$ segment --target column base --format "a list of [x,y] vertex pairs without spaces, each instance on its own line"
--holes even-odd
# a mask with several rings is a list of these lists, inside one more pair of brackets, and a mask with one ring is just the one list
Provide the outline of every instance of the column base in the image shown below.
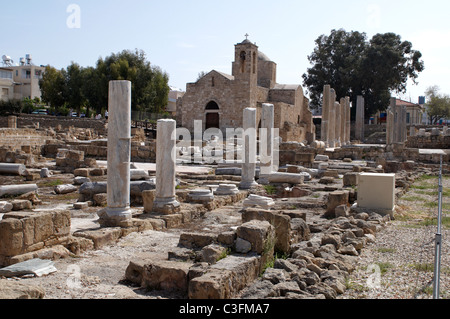
[[131,225],[132,213],[129,207],[112,208],[108,207],[100,211],[96,214],[99,216],[99,222],[101,226],[108,227],[128,227]]
[[252,188],[258,186],[258,182],[257,184],[256,181],[252,180],[254,181],[250,181],[246,182],[248,181],[242,182],[240,183],[239,188],[242,189],[247,190]]
[[180,203],[174,198],[176,197],[173,197],[169,198],[155,198],[152,211],[156,213],[160,213],[165,215],[169,215],[177,213],[180,211]]

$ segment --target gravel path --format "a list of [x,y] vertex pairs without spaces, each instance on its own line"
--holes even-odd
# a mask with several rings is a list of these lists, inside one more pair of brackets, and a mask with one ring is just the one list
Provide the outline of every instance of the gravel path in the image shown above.
[[[386,228],[377,234],[376,242],[365,247],[360,257],[360,261],[355,272],[349,277],[347,291],[338,298],[342,299],[432,299],[434,268],[435,236],[437,229],[436,224],[427,226],[425,222],[429,217],[437,217],[437,207],[429,207],[437,205],[437,178],[417,180],[413,186],[398,202],[400,210],[396,221],[391,221]],[[450,231],[447,220],[446,225],[442,227],[443,244],[441,254],[440,298],[450,299]],[[450,196],[443,196],[443,216],[449,218]],[[443,178],[444,195],[448,195],[450,188],[450,177]],[[376,275],[376,269],[381,270],[381,275]]]

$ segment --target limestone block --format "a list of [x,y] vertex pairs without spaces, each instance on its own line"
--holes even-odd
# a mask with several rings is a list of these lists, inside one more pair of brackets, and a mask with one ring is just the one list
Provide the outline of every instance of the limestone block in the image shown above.
[[316,154],[315,161],[323,161],[328,162],[329,160],[329,156],[320,154],[318,154],[317,156]]
[[77,202],[73,204],[74,209],[78,210],[87,209],[89,207],[89,203],[87,202]]
[[17,281],[13,281],[2,279],[0,282],[0,299],[44,299],[45,295],[45,291],[40,287],[23,283]]
[[281,214],[278,212],[273,211],[249,208],[242,211],[242,222],[245,223],[254,220],[264,221],[268,221],[274,228],[276,240],[275,246],[275,250],[280,252],[289,253],[290,250],[291,220],[289,216]]
[[76,232],[72,235],[76,237],[81,237],[89,239],[93,241],[95,249],[100,249],[104,246],[116,242],[121,236],[121,227],[112,227],[110,228],[102,228],[94,230]]
[[153,210],[153,204],[155,197],[155,190],[147,190],[142,192],[143,203],[144,207],[144,212],[147,213],[151,213]]
[[95,194],[93,197],[93,201],[96,206],[106,206],[107,204],[107,194],[105,193],[101,193],[99,194]]
[[188,278],[189,268],[193,265],[189,263],[172,261],[156,261],[145,265],[142,277],[142,287],[150,289],[187,293],[188,289]]
[[90,175],[90,169],[86,168],[77,168],[79,169],[75,169],[73,173],[76,176],[89,177]]
[[27,210],[32,209],[32,205],[31,201],[27,200],[13,200],[11,203],[13,206],[12,210],[15,211]]
[[345,187],[349,187],[358,185],[358,179],[359,173],[355,172],[348,172],[350,173],[345,173],[343,177],[343,186]]
[[7,213],[11,211],[12,211],[13,207],[13,206],[10,202],[4,201],[0,201],[0,213],[5,214],[3,213]]
[[325,215],[328,216],[335,217],[335,208],[341,205],[348,205],[349,199],[349,193],[346,191],[336,191],[329,194],[328,197],[326,213]]
[[203,247],[200,253],[200,261],[202,262],[206,262],[210,264],[213,264],[217,262],[226,252],[227,248],[223,246],[216,244],[212,244],[207,246]]
[[216,242],[217,240],[217,236],[213,234],[203,233],[181,233],[179,241],[179,245],[184,247],[191,248],[201,248]]
[[57,211],[59,212],[45,213],[23,212],[14,212],[5,214],[0,222],[0,255],[7,256],[13,256],[37,250],[42,248],[46,245],[59,244],[58,240],[67,237],[70,233],[70,211]]
[[191,280],[189,283],[189,288],[188,295],[189,299],[219,299],[221,300],[233,298],[236,294],[255,280],[258,276],[260,272],[260,258],[255,256],[236,256],[232,255],[221,260],[209,268],[207,272],[200,276]]
[[253,251],[259,254],[266,254],[269,250],[273,250],[275,243],[275,232],[274,228],[270,223],[266,221],[253,220],[243,224],[237,228],[237,236],[251,243]]

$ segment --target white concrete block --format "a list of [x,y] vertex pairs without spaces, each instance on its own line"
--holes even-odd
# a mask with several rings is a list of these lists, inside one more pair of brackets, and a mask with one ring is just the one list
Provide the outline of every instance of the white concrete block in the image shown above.
[[360,209],[364,209],[371,210],[386,214],[390,214],[392,217],[395,205],[395,174],[367,173],[359,173],[358,183],[357,206]]

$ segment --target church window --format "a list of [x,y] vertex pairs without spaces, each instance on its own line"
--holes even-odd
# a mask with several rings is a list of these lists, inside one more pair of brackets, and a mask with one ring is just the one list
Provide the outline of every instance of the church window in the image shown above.
[[256,63],[257,59],[256,56],[256,52],[253,52],[253,58],[252,56],[253,62],[252,60],[253,66],[253,74],[257,73],[256,72]]
[[241,51],[240,56],[240,61],[241,73],[244,73],[245,71],[245,67],[246,53],[245,51]]
[[214,87],[215,85],[215,79],[216,78],[212,77],[211,82],[211,86]]

